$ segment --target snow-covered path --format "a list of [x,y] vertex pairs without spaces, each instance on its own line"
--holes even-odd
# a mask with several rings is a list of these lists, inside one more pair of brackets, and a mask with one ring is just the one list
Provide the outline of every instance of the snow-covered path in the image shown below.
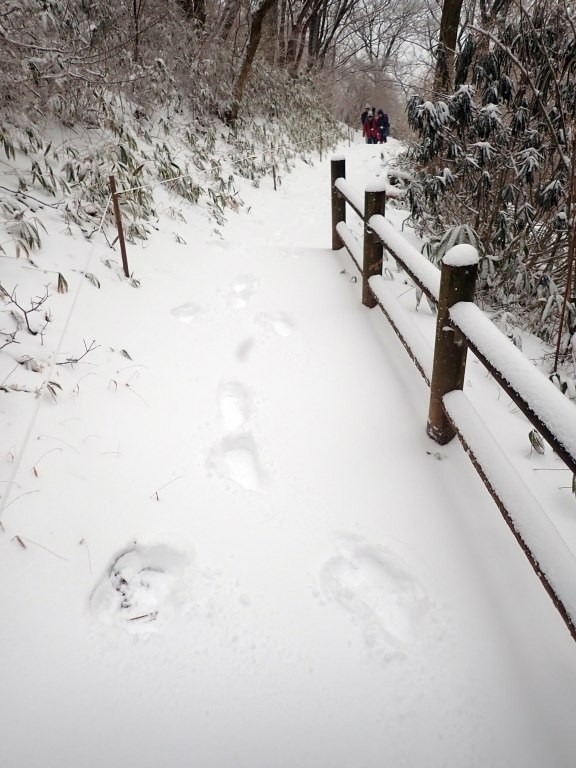
[[[158,233],[129,256],[142,288],[132,291],[101,267],[102,293],[85,286],[75,315],[75,339],[96,335],[101,347],[86,368],[61,368],[63,401],[41,408],[18,478],[21,492],[35,491],[6,510],[1,546],[0,764],[6,768],[270,768],[479,767],[570,768],[576,753],[576,647],[458,444],[438,448],[426,438],[427,389],[378,310],[363,309],[347,256],[330,251],[329,163],[299,166],[274,195],[268,179],[259,190],[244,190],[251,209],[233,215],[218,237],[199,215],[177,225],[164,216]],[[380,169],[379,148],[356,145],[347,150],[351,182]],[[12,397],[3,407],[13,445],[31,406]],[[50,549],[15,544],[14,535]],[[173,230],[189,244],[175,246]]]

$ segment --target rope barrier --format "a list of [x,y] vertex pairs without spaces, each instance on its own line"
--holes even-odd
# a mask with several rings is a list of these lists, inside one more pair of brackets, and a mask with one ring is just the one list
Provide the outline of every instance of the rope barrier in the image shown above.
[[[194,179],[193,174],[182,174],[172,178],[147,184],[143,184],[125,189],[118,190],[117,194],[119,195],[126,194],[133,191],[150,188],[154,189],[157,187],[185,178]],[[243,159],[250,159],[254,160],[258,159],[261,155],[248,155]],[[270,150],[273,159],[274,159],[277,148],[272,146]],[[234,164],[224,159],[224,164],[233,169],[234,168]],[[302,142],[300,143],[290,145],[290,149],[297,147],[308,142]],[[275,164],[274,162],[268,167],[272,168]],[[209,179],[205,174],[204,179],[205,180]],[[263,155],[267,154],[263,149]],[[151,163],[154,161],[150,160],[147,162]],[[91,185],[95,187],[99,185]]]

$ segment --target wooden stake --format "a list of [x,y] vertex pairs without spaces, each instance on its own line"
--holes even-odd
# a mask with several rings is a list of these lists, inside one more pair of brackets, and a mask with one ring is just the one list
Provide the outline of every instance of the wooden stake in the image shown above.
[[127,278],[130,277],[125,243],[120,209],[117,190],[116,190],[115,179],[113,175],[109,175],[109,183],[112,196],[113,206],[118,233],[118,239],[120,244],[120,248],[124,273]]

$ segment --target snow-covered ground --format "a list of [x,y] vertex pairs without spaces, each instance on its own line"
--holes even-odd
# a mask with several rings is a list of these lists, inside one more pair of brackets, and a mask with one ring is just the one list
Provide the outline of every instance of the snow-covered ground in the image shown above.
[[[276,193],[270,179],[241,193],[248,204],[218,229],[198,208],[181,206],[186,222],[166,215],[178,203],[160,188],[157,200],[166,210],[149,240],[127,250],[137,289],[102,262],[115,256],[103,242],[66,237],[62,223],[44,212],[50,239],[35,261],[47,273],[22,269],[21,261],[1,258],[2,283],[26,302],[50,285],[51,320],[42,338],[22,334],[1,355],[0,382],[17,388],[0,394],[2,519],[0,534],[0,765],[4,768],[338,768],[572,767],[576,750],[576,646],[458,443],[439,448],[425,436],[428,389],[379,311],[363,308],[353,266],[345,252],[330,251],[329,160],[296,166]],[[550,453],[529,455],[529,425],[477,363],[470,361],[466,391],[571,548],[576,551],[576,507],[569,488],[571,476]],[[360,191],[392,162],[401,145],[393,140],[382,146],[344,145],[348,180]],[[422,301],[415,319],[425,336],[433,337],[435,318]],[[414,289],[394,272],[396,294],[415,307]],[[31,392],[46,379],[60,385],[36,399]],[[56,293],[57,272],[66,278],[70,292]],[[34,360],[40,372],[16,364],[26,354]],[[94,347],[79,363],[55,365],[80,356],[94,339]],[[398,225],[403,214],[390,209],[389,218]],[[97,276],[99,290],[82,272]]]

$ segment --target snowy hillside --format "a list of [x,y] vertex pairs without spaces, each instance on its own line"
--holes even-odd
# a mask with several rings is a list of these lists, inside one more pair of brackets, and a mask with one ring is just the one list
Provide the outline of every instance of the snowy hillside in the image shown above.
[[[122,278],[118,253],[98,234],[90,242],[69,236],[56,212],[43,210],[46,247],[33,257],[38,270],[15,258],[1,258],[2,283],[22,307],[50,294],[28,318],[36,336],[22,331],[0,356],[1,405],[0,656],[0,764],[6,768],[292,768],[473,767],[572,768],[576,746],[576,646],[458,443],[440,448],[425,436],[428,390],[380,312],[362,307],[353,264],[344,252],[330,251],[330,160],[299,162],[274,193],[271,176],[239,190],[245,205],[218,226],[202,209],[155,189],[156,220],[149,239],[127,247],[133,282]],[[529,455],[528,423],[478,364],[471,360],[467,384],[493,433],[568,544],[576,553],[576,506],[570,490],[571,476],[551,453]],[[360,191],[392,163],[401,145],[367,146],[359,143],[339,148],[347,159],[347,180]],[[414,318],[426,337],[433,338],[435,318],[423,299]],[[394,272],[395,293],[415,309],[415,291],[403,274]],[[390,207],[388,217],[398,228],[405,214]],[[528,338],[523,349],[534,358],[541,350]],[[69,291],[58,293],[58,275],[64,276]],[[6,300],[3,316],[18,307]]]

